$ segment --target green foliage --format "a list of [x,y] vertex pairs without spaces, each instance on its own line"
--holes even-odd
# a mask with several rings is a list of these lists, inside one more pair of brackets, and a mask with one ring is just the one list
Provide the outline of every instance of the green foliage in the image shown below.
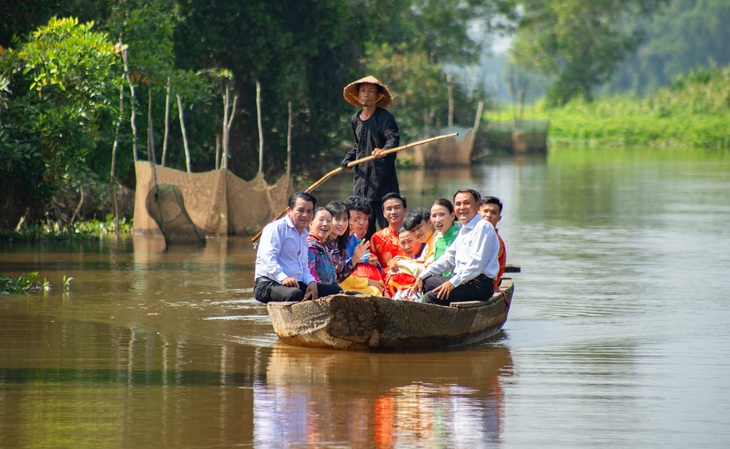
[[720,67],[730,63],[730,48],[727,44],[730,40],[730,2],[710,0],[671,0],[663,9],[650,20],[645,20],[642,25],[645,35],[644,41],[637,49],[635,53],[628,55],[626,62],[619,67],[610,84],[604,90],[608,93],[631,91],[641,95],[653,94],[660,88],[669,85],[674,77],[687,74],[693,68],[705,65],[714,60]]
[[44,278],[43,281],[39,281],[37,271],[24,276],[20,276],[16,279],[12,277],[5,277],[0,272],[0,295],[11,294],[31,293],[41,291],[48,291],[51,287],[50,283]]
[[[405,136],[417,135],[425,127],[445,123],[446,105],[443,66],[475,61],[490,30],[507,28],[513,11],[509,0],[285,0],[267,3],[247,0],[138,0],[89,2],[85,0],[31,0],[5,3],[0,8],[0,22],[12,24],[0,34],[0,72],[10,83],[6,94],[0,77],[0,189],[13,194],[0,197],[0,228],[12,228],[23,215],[32,220],[73,220],[83,195],[96,195],[110,178],[112,145],[118,138],[114,178],[130,186],[134,183],[132,146],[142,155],[148,147],[159,162],[165,124],[166,86],[170,82],[171,104],[166,166],[185,167],[175,95],[181,95],[194,172],[215,167],[216,138],[222,129],[221,71],[230,71],[238,101],[230,139],[229,168],[246,179],[254,176],[258,163],[258,131],[255,83],[261,81],[265,173],[272,178],[284,173],[289,102],[293,110],[293,170],[304,177],[323,168],[322,158],[339,159],[351,138],[346,123],[353,109],[342,100],[342,88],[351,81],[371,73],[393,87],[400,109],[398,116]],[[456,114],[473,115],[475,97],[455,83]],[[132,103],[128,83],[123,81],[121,51],[126,48],[136,98]],[[71,19],[50,19],[51,12],[95,21],[97,27]],[[138,134],[135,142],[130,121],[130,108],[135,110]],[[387,54],[399,59],[398,68],[388,65]],[[120,86],[124,110],[120,116]]]
[[438,111],[444,109],[448,103],[446,85],[439,65],[431,64],[428,60],[428,55],[423,53],[409,52],[407,48],[403,43],[397,50],[388,45],[367,49],[367,58],[370,62],[370,67],[374,73],[378,73],[381,79],[392,80],[388,85],[389,89],[394,95],[394,102],[392,108],[396,114],[402,136],[407,140],[411,139],[424,130],[435,127],[435,116]]
[[621,145],[641,145],[685,146],[709,148],[730,148],[730,137],[727,132],[727,125],[730,121],[730,65],[723,68],[712,66],[691,71],[686,77],[676,78],[672,87],[662,89],[649,99],[630,96],[620,96],[589,102],[577,98],[560,108],[546,109],[544,103],[538,105],[537,114],[550,119],[551,123],[549,138],[551,143],[595,143]]
[[519,65],[532,68],[546,75],[554,76],[554,83],[547,93],[546,104],[552,106],[563,104],[575,97],[582,97],[590,102],[593,98],[593,89],[599,84],[609,79],[618,63],[640,43],[641,35],[637,27],[637,18],[652,13],[664,0],[612,0],[600,2],[549,0],[525,0],[515,2],[523,8],[524,13],[518,24],[518,32],[510,52]]
[[[391,48],[407,61],[439,68],[448,62],[461,62],[475,59],[480,50],[481,41],[467,32],[473,22],[480,24],[485,31],[492,29],[493,18],[505,9],[506,1],[440,0],[415,1],[373,0],[340,0],[259,2],[191,0],[180,5],[180,13],[184,20],[176,31],[176,55],[181,66],[194,69],[217,66],[230,68],[235,75],[241,113],[234,123],[230,167],[244,177],[252,176],[256,167],[258,143],[258,129],[256,124],[255,81],[262,83],[263,126],[265,139],[264,164],[268,175],[279,176],[285,169],[281,162],[286,156],[287,105],[291,100],[293,107],[293,164],[305,170],[321,170],[320,157],[341,159],[343,143],[348,144],[351,137],[346,123],[353,110],[342,98],[342,88],[353,80],[371,73],[393,88],[395,96],[410,103],[423,102],[409,94],[425,95],[426,90],[411,87],[407,93],[399,88],[399,78],[390,78],[397,69],[388,67],[387,61],[372,60],[373,52]],[[423,127],[423,107],[398,111],[398,120],[405,135],[418,133]],[[442,102],[427,109],[445,110]]]
[[110,214],[106,216],[105,220],[91,219],[74,222],[70,229],[57,222],[49,220],[24,223],[20,230],[10,231],[0,231],[0,240],[17,241],[74,241],[101,238],[118,232],[122,234],[131,234],[133,230],[133,221],[124,217],[119,217],[119,226],[118,231],[115,223],[114,216]]
[[504,31],[511,30],[511,20],[515,18],[514,10],[509,0],[494,0],[490,1],[476,0],[358,0],[348,2],[356,14],[362,14],[365,45],[387,45],[397,48],[405,44],[410,52],[427,55],[429,62],[436,64],[454,63],[463,64],[475,62],[484,50],[485,37],[476,35],[479,29],[485,35],[493,31]]
[[[114,100],[118,87],[116,50],[105,34],[92,31],[93,23],[80,24],[74,19],[53,19],[47,25],[33,32],[29,40],[0,55],[0,69],[10,82],[11,93],[5,101],[6,109],[0,112],[0,177],[4,178],[3,188],[10,192],[18,192],[49,198],[59,192],[80,192],[96,183],[100,172],[106,172],[110,158],[110,151],[99,151],[109,141],[115,111]],[[38,201],[26,198],[16,198],[22,203],[38,204]]]

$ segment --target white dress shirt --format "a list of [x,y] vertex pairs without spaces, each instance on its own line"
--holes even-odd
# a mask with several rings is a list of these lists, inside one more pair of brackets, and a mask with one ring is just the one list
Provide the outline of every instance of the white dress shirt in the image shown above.
[[471,220],[461,227],[454,241],[442,256],[427,267],[419,276],[421,279],[452,270],[453,274],[449,280],[455,288],[462,283],[475,278],[480,274],[484,274],[491,279],[495,279],[499,270],[498,256],[500,247],[499,240],[492,224],[488,221],[482,218],[478,213]]
[[293,277],[307,285],[315,280],[309,269],[308,262],[308,246],[307,241],[308,231],[304,230],[300,235],[288,214],[286,216],[265,226],[262,233],[256,259],[254,279],[265,277],[280,283],[288,277]]

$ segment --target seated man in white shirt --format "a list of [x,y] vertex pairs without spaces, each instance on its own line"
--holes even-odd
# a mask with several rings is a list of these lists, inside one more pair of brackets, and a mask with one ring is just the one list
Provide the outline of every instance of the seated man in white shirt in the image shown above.
[[[494,281],[499,270],[499,240],[491,223],[483,219],[478,213],[480,194],[472,189],[459,189],[454,196],[454,207],[456,215],[462,225],[455,240],[441,257],[428,266],[418,277],[412,289],[417,292],[425,291],[422,302],[444,305],[459,301],[488,300],[494,294]],[[441,272],[453,271],[451,277],[438,276]]]
[[309,268],[308,259],[307,229],[313,217],[313,212],[316,200],[313,196],[305,192],[293,192],[288,201],[288,213],[280,219],[266,225],[262,233],[256,259],[254,296],[256,300],[265,303],[272,301],[302,301],[308,294],[314,299],[343,291],[338,285],[317,284]]

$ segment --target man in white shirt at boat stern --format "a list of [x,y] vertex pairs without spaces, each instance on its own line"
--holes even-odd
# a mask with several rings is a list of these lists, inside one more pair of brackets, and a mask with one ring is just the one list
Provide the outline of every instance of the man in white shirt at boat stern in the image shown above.
[[[499,251],[499,240],[491,223],[483,219],[478,213],[480,194],[472,189],[458,189],[454,196],[454,206],[455,212],[462,225],[455,240],[441,257],[428,266],[418,277],[412,289],[419,293],[425,292],[422,302],[443,305],[448,305],[453,302],[481,300],[487,301],[494,294],[494,281],[499,269],[498,255]],[[453,275],[449,278],[438,275],[452,270]]]
[[316,198],[305,192],[293,192],[288,201],[287,214],[280,219],[266,225],[262,233],[256,259],[254,296],[256,300],[265,303],[272,301],[300,301],[309,295],[314,299],[342,291],[338,285],[317,284],[309,268],[308,259],[307,229],[312,219]]

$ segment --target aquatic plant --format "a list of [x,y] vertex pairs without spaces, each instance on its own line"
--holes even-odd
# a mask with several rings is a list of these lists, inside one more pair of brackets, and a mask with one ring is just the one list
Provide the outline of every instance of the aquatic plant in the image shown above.
[[0,273],[0,294],[14,294],[29,293],[41,291],[47,291],[51,289],[51,285],[45,278],[41,281],[38,280],[38,272],[28,273],[28,276],[20,276],[16,278],[10,277],[6,277]]

